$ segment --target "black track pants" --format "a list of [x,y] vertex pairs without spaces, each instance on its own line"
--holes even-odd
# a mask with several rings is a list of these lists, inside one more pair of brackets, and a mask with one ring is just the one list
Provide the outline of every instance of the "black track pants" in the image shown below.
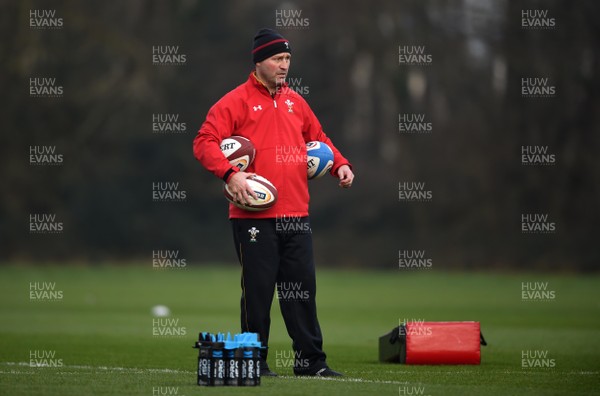
[[315,299],[316,291],[315,270],[309,217],[280,219],[232,219],[234,240],[242,271],[241,282],[242,291],[241,302],[241,331],[258,333],[263,344],[267,347],[269,338],[271,306],[276,289],[282,315],[295,352],[294,372],[298,374],[312,373],[326,366],[326,356],[322,349],[322,333],[318,322]]

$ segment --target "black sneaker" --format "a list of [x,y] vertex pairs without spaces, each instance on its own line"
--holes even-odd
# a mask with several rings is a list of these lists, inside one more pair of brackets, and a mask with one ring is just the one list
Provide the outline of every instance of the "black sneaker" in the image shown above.
[[277,377],[278,375],[274,372],[270,370],[268,365],[266,361],[260,361],[260,376],[263,377]]
[[339,377],[344,375],[340,373],[333,370],[328,367],[324,367],[326,368],[322,368],[312,375],[312,376],[329,377]]

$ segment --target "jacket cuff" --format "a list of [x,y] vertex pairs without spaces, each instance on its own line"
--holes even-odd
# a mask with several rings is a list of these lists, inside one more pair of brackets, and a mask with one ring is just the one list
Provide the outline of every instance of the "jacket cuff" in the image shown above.
[[237,168],[231,168],[225,172],[224,177],[223,175],[222,180],[226,183],[228,183],[229,180],[233,174],[239,171],[239,168],[235,167]]

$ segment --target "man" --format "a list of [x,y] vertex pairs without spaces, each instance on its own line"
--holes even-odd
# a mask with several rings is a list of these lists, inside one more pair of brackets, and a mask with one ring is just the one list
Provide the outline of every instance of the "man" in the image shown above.
[[[255,35],[252,53],[255,68],[246,82],[224,96],[211,108],[194,141],[194,154],[204,167],[226,182],[237,203],[249,203],[249,196],[256,197],[246,180],[256,174],[267,178],[278,189],[278,201],[272,208],[262,211],[247,211],[230,204],[229,211],[236,250],[242,269],[241,326],[243,331],[258,333],[264,346],[268,346],[270,323],[270,311],[274,293],[277,288],[280,307],[288,333],[293,340],[294,358],[294,371],[295,375],[336,376],[342,375],[328,368],[322,346],[322,336],[317,316],[315,298],[316,288],[312,241],[308,212],[309,197],[307,177],[306,142],[317,140],[328,144],[334,153],[334,162],[331,174],[339,178],[339,185],[344,188],[351,187],[354,176],[349,162],[343,157],[323,131],[318,120],[304,99],[288,87],[285,81],[291,61],[290,42],[271,29],[262,29]],[[252,141],[256,149],[255,160],[245,173],[231,166],[220,150],[220,141],[233,135],[243,136]],[[270,371],[266,361],[268,348],[261,355],[261,376],[277,375]],[[283,293],[293,288],[296,293]]]

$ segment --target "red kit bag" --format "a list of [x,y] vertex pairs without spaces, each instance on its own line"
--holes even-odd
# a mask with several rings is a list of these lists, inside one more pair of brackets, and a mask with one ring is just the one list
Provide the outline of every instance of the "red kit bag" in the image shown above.
[[380,361],[393,361],[408,364],[422,364],[426,365],[447,364],[480,364],[481,358],[480,345],[487,345],[481,333],[479,322],[409,322],[399,326],[390,333],[380,338]]

